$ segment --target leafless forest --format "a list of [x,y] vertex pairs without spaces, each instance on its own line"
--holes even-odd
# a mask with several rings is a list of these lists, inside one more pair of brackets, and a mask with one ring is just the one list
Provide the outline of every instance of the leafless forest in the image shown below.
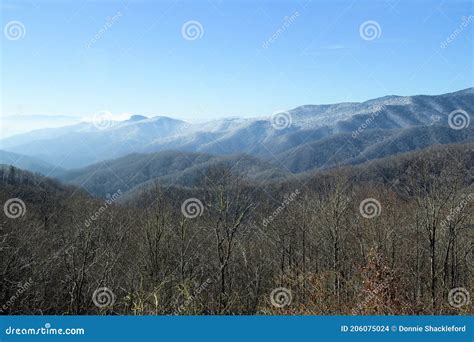
[[[217,167],[207,170],[195,187],[183,188],[153,185],[138,193],[126,195],[119,189],[107,199],[93,198],[82,190],[8,166],[1,169],[0,201],[5,205],[0,221],[1,310],[3,314],[204,315],[265,314],[280,315],[469,314],[473,312],[469,296],[473,283],[473,152],[472,145],[433,148],[356,166],[337,168],[276,183],[253,184],[234,175],[231,169]],[[13,198],[23,201],[7,209],[7,202]]]

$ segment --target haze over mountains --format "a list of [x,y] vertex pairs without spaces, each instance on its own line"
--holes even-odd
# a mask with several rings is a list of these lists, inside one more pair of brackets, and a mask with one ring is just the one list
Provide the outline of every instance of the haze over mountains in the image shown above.
[[[473,142],[474,130],[472,124],[456,130],[448,125],[449,114],[456,110],[463,110],[471,116],[474,111],[474,87],[456,92],[435,96],[388,96],[359,103],[344,103],[329,105],[307,105],[295,108],[283,114],[286,121],[282,127],[276,126],[269,117],[244,119],[236,118],[217,120],[200,124],[193,124],[163,116],[150,118],[136,114],[128,120],[120,122],[110,122],[105,128],[85,122],[62,127],[40,129],[6,138],[0,141],[0,164],[11,164],[25,169],[59,177],[64,180],[79,183],[84,182],[86,177],[104,175],[107,169],[135,185],[157,178],[165,182],[177,181],[181,184],[190,185],[194,175],[210,165],[222,163],[237,167],[238,173],[259,181],[282,178],[291,173],[298,173],[350,164],[358,164],[370,160],[428,147],[432,145]],[[141,165],[131,174],[126,174],[132,164]],[[62,169],[81,169],[68,172]]]
[[13,115],[9,116],[0,116],[0,129],[1,137],[4,138],[44,128],[60,127],[77,124],[82,120],[78,117],[59,115]]

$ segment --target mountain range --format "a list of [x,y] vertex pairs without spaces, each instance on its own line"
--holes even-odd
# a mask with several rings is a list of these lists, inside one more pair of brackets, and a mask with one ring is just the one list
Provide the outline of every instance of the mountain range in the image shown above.
[[[347,165],[359,164],[372,160],[442,144],[470,143],[474,138],[474,128],[468,124],[474,109],[474,87],[456,92],[442,95],[388,96],[359,103],[343,103],[327,105],[305,105],[270,117],[221,119],[199,124],[193,124],[163,116],[149,118],[141,115],[134,115],[128,121],[108,122],[105,128],[88,121],[61,127],[45,128],[0,139],[0,164],[9,164],[25,169],[56,177],[62,180],[80,185],[93,178],[95,192],[104,195],[111,188],[110,183],[123,182],[128,189],[157,178],[164,183],[176,182],[188,186],[193,184],[193,176],[212,165],[224,164],[233,167],[247,178],[257,181],[281,179],[289,175]],[[451,113],[461,110],[465,113],[467,122],[461,129],[455,129],[450,125]]]

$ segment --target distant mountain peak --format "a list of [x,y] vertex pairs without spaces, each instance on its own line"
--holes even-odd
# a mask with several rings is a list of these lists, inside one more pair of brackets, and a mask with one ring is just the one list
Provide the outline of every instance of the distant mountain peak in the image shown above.
[[140,121],[148,119],[148,117],[141,115],[133,115],[126,121]]

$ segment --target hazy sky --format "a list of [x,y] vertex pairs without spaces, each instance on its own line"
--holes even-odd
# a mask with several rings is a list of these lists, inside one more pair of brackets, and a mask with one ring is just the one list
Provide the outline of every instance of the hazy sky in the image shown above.
[[[227,116],[259,116],[305,104],[315,104],[365,100],[386,95],[439,94],[473,86],[473,43],[474,11],[471,1],[224,1],[95,1],[8,1],[2,0],[1,75],[2,96],[1,115],[31,115],[35,114],[89,116],[101,110],[109,110],[115,115],[130,113],[150,116],[163,115],[194,121]],[[187,33],[182,26],[189,21],[195,21]],[[452,41],[445,41],[453,33]]]

